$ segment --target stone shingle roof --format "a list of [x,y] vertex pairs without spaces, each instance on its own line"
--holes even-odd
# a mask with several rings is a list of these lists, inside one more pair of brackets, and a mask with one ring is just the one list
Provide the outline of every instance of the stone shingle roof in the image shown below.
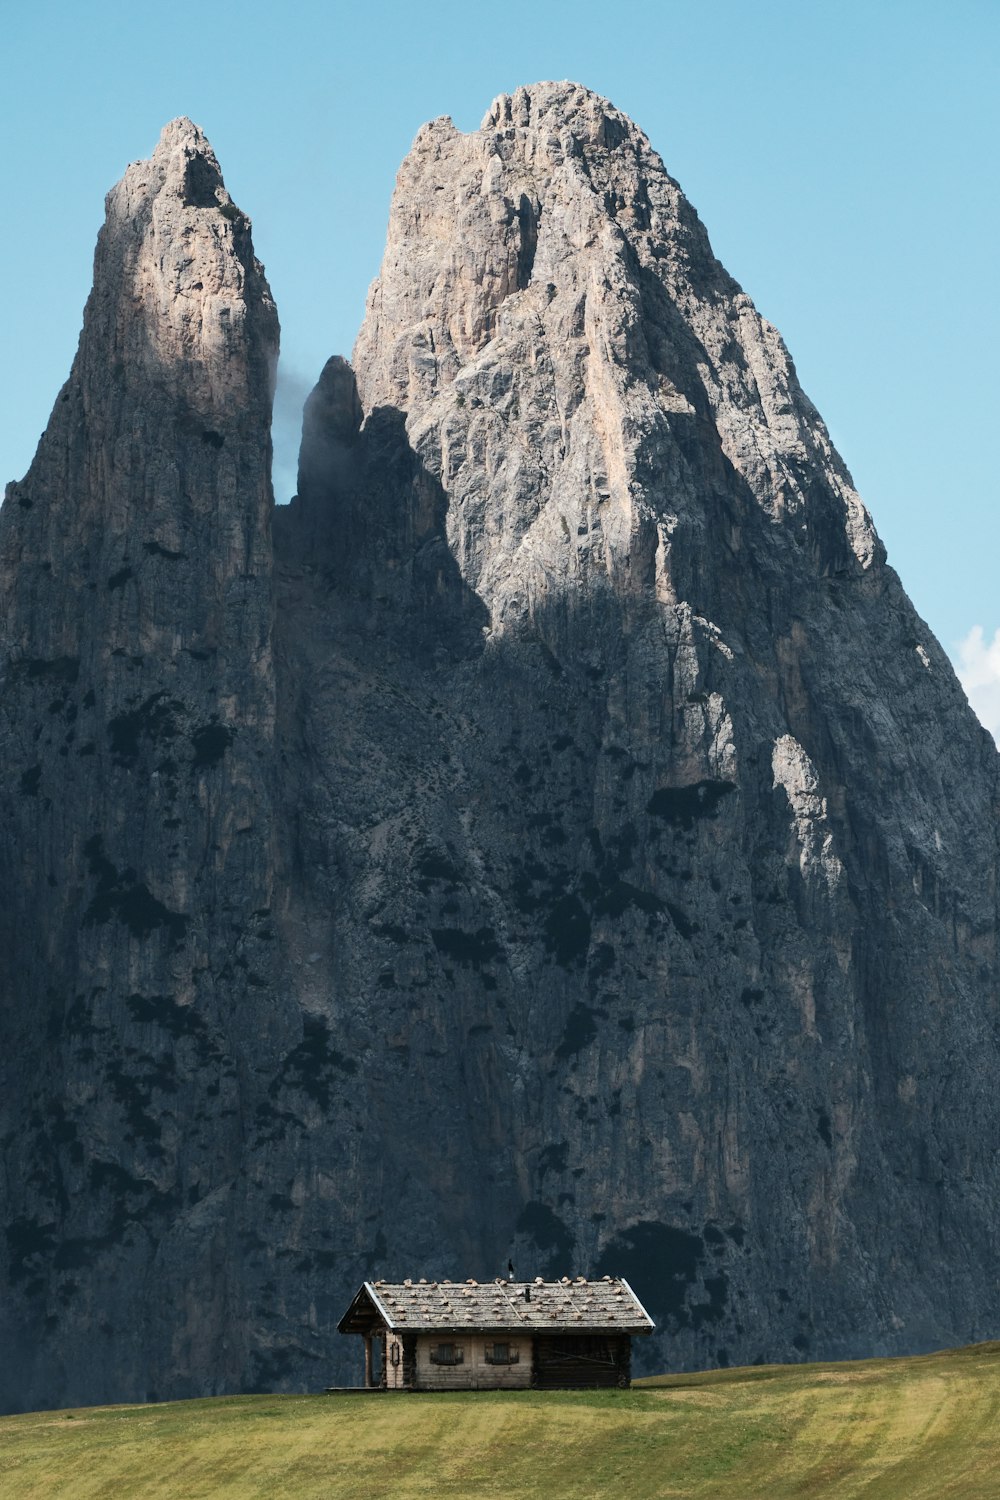
[[365,1292],[388,1328],[419,1331],[565,1329],[580,1332],[599,1329],[637,1334],[650,1332],[655,1325],[625,1280],[607,1277],[593,1281],[581,1277],[548,1282],[537,1277],[532,1283],[499,1279],[488,1283],[440,1281],[366,1282],[342,1322],[342,1327]]

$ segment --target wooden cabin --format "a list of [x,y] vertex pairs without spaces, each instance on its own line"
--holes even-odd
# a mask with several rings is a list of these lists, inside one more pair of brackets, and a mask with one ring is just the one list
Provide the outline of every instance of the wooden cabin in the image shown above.
[[440,1281],[364,1282],[337,1327],[341,1333],[360,1335],[364,1342],[365,1386],[393,1390],[629,1387],[631,1378],[631,1338],[651,1333],[654,1324],[625,1279],[606,1276],[596,1281],[583,1278],[524,1282],[500,1279],[488,1283]]

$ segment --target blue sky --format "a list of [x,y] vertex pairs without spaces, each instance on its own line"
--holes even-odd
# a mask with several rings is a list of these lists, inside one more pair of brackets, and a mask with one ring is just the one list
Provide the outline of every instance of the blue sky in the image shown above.
[[539,0],[331,3],[177,5],[142,8],[116,0],[36,0],[32,8],[5,7],[0,113],[5,148],[0,165],[5,232],[0,238],[4,357],[0,383],[0,481],[23,474],[75,349],[105,193],[130,161],[149,154],[166,120],[187,113],[208,132],[235,200],[249,213],[280,312],[283,334],[282,380],[276,426],[278,499],[291,495],[300,403],[329,353],[349,353],[380,258],[394,174],[421,122],[442,113],[474,129],[495,94],[541,78],[575,78],[609,97],[645,130],[707,225],[716,252],[788,342],[804,386],[825,417],[916,606],[962,667],[982,715],[1000,725],[1000,594],[996,585],[1000,513],[992,448],[998,425],[1000,318],[997,305],[1000,7],[992,0],[625,0],[617,4]]

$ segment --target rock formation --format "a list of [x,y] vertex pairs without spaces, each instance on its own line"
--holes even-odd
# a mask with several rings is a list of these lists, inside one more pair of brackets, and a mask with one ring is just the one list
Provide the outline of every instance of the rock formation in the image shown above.
[[498,99],[477,133],[426,125],[398,177],[386,253],[351,366],[331,359],[306,407],[298,498],[270,518],[268,403],[277,324],[264,279],[204,137],[181,121],[111,196],[79,355],[31,470],[0,511],[4,633],[3,1060],[5,1342],[16,1351],[1,1398],[11,1406],[332,1382],[349,1371],[332,1326],[361,1276],[453,1276],[611,1271],[628,1276],[662,1327],[648,1367],[912,1350],[996,1333],[997,751],[973,717],[943,653],[911,608],[779,337],[713,257],[704,229],[642,134],[611,105],[574,84],[542,84]]
[[78,354],[26,479],[9,487],[0,518],[0,617],[3,621],[4,835],[0,851],[0,1095],[6,1288],[0,1312],[0,1399],[30,1405],[154,1391],[169,1357],[174,1391],[239,1384],[246,1361],[232,1303],[241,1275],[231,1232],[245,1185],[243,1091],[278,1023],[258,1009],[270,987],[271,807],[274,732],[269,419],[278,334],[276,313],[250,241],[250,224],[225,191],[215,158],[199,129],[181,120],[166,128],[151,161],[132,165],[109,197]]

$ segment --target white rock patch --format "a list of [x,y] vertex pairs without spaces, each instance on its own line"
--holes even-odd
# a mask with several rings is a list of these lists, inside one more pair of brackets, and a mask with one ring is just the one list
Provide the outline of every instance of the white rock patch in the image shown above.
[[782,786],[788,799],[795,838],[799,849],[799,866],[804,879],[811,884],[822,880],[832,893],[843,875],[843,868],[834,848],[833,835],[828,823],[826,798],[820,792],[816,770],[808,755],[793,736],[786,734],[775,741],[772,757],[773,786]]

